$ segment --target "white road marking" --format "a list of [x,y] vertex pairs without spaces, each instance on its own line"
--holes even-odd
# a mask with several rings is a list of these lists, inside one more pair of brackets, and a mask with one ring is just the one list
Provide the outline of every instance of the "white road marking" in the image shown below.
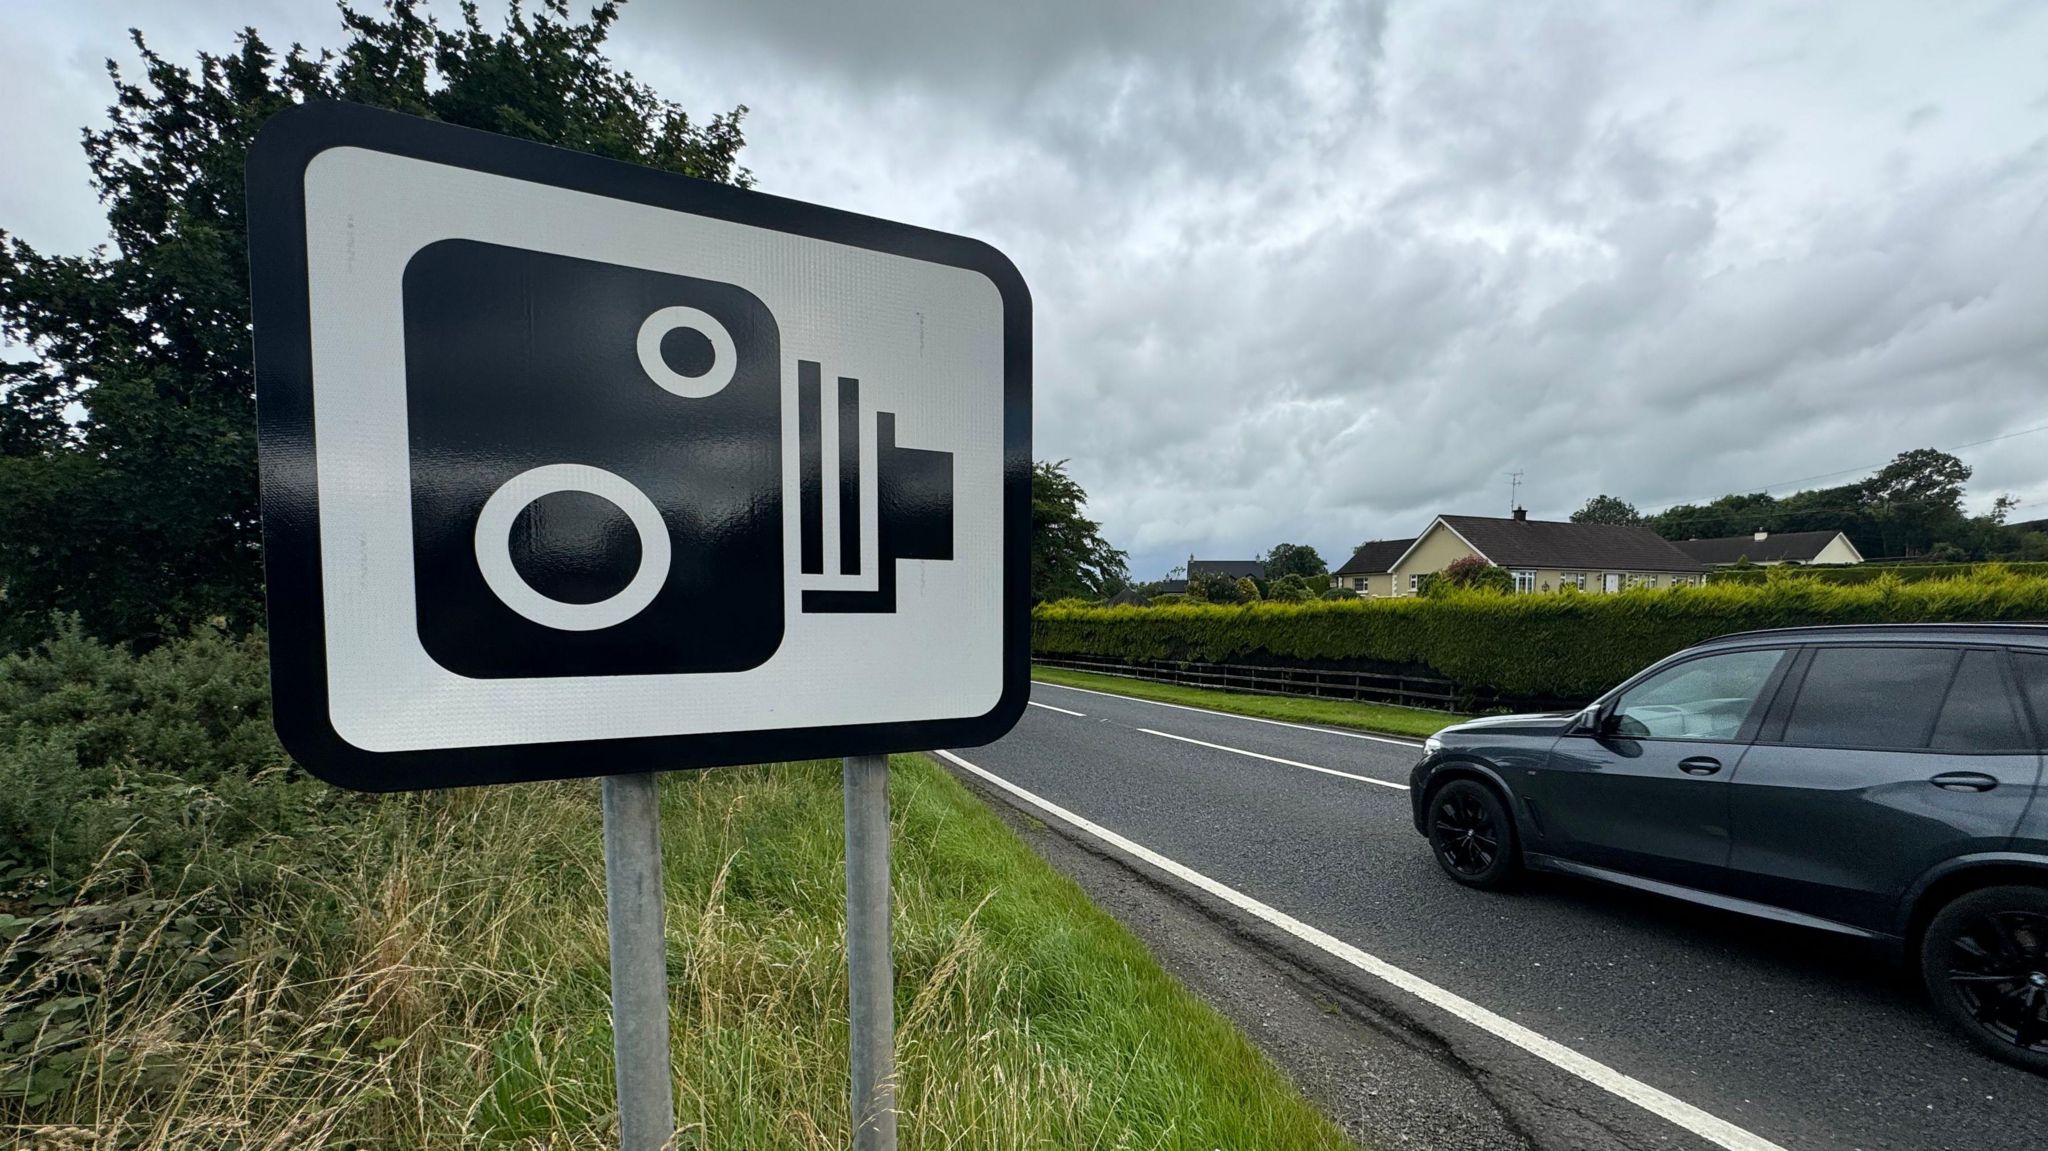
[[1036,701],[1027,701],[1031,706],[1053,711],[1070,716],[1081,718],[1085,718],[1085,714],[1079,712]]
[[938,755],[1054,817],[1120,851],[1248,913],[1297,938],[1508,1043],[1728,1151],[1785,1151],[1781,1146],[1715,1116],[1375,956],[1082,817],[943,749]]
[[1136,728],[1141,732],[1178,741],[1298,768],[1405,791],[1410,790],[1407,785],[1323,767],[1204,741],[1147,728]]
[[[1154,700],[1133,696],[1037,680],[1032,680],[1035,686],[1052,687],[1163,707],[1344,737],[1392,744],[1405,747],[1420,748],[1422,744],[1416,741],[1276,720]],[[1457,721],[1447,716],[1445,726]]]

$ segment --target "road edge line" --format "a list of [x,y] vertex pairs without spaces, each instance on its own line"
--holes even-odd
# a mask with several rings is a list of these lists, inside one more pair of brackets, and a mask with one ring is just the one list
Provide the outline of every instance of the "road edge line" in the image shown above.
[[[1298,723],[1149,699],[1143,697],[1033,679],[1033,684],[1170,708],[1351,738],[1386,743],[1419,749],[1423,746],[1422,741],[1348,730],[1332,727]],[[1459,721],[1447,717],[1445,727]]]
[[1784,1147],[1715,1116],[1375,956],[1070,811],[972,763],[943,748],[936,755],[1116,849],[1233,906],[1374,977],[1428,1003],[1520,1049],[1728,1151],[1785,1151]]

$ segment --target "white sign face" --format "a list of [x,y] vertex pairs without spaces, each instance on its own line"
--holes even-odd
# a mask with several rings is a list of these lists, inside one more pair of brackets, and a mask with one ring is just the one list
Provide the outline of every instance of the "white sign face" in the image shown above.
[[505,138],[346,105],[312,105],[282,114],[260,134],[249,161],[250,227],[274,678],[279,731],[295,757],[338,784],[381,790],[961,745],[997,738],[1022,710],[1028,675],[1029,299],[1014,267],[986,245]]

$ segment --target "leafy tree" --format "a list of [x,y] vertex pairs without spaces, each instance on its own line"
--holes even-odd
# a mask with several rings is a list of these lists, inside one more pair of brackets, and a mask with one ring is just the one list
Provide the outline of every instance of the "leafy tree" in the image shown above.
[[1426,590],[1431,594],[1442,594],[1451,590],[1476,589],[1507,593],[1513,590],[1513,578],[1506,569],[1492,564],[1477,556],[1468,555],[1453,561],[1428,581]]
[[1034,602],[1046,602],[1070,597],[1099,598],[1114,594],[1129,583],[1126,553],[1110,546],[1100,533],[1100,525],[1083,514],[1087,497],[1084,489],[1065,472],[1067,460],[1052,462],[1040,461],[1033,466],[1032,487],[1031,585]]
[[1263,558],[1266,580],[1273,581],[1289,575],[1308,577],[1322,577],[1327,575],[1329,568],[1313,546],[1281,543],[1274,546]]
[[1644,518],[1634,505],[1616,496],[1601,494],[1589,499],[1584,506],[1570,515],[1570,521],[1577,523],[1620,525],[1636,525],[1644,522]]
[[570,19],[566,0],[543,0],[532,14],[512,3],[503,33],[486,32],[474,4],[450,27],[423,16],[416,0],[390,0],[379,14],[340,9],[347,42],[337,53],[274,52],[252,28],[226,54],[201,54],[193,67],[172,63],[131,32],[142,65],[136,80],[110,61],[114,100],[108,128],[83,133],[87,165],[105,206],[114,246],[75,256],[46,254],[0,231],[0,330],[32,355],[0,369],[0,647],[21,644],[46,630],[53,610],[77,612],[91,634],[142,640],[209,617],[238,628],[259,617],[261,581],[242,184],[244,154],[259,125],[278,110],[313,99],[345,99],[736,184],[752,182],[738,162],[744,106],[700,123],[612,64],[603,52],[620,0],[601,0],[584,23]]
[[1307,576],[1290,572],[1270,582],[1263,597],[1268,600],[1282,602],[1302,602],[1316,598],[1328,587],[1327,576]]
[[1880,503],[1908,503],[1930,508],[1943,508],[1960,512],[1965,484],[1974,472],[1956,456],[1933,449],[1914,449],[1902,453],[1863,485],[1867,498]]
[[1776,512],[1777,501],[1767,493],[1728,494],[1705,505],[1679,504],[1649,518],[1649,525],[1667,539],[1713,538],[1749,533],[1769,525]]
[[1902,453],[1861,487],[1868,517],[1879,536],[1884,555],[1932,552],[1945,543],[1944,555],[1968,558],[1969,552],[1960,542],[1972,533],[1962,508],[1964,486],[1973,470],[1955,456],[1932,449],[1916,449]]
[[1214,604],[1235,604],[1256,602],[1261,598],[1255,584],[1247,577],[1234,578],[1220,573],[1205,573],[1193,577],[1189,583],[1188,593],[1189,598]]

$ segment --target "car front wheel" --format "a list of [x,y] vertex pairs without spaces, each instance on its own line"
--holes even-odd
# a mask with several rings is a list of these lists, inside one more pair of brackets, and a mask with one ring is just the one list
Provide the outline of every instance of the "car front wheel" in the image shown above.
[[1937,912],[1924,934],[1920,951],[1923,978],[1938,1010],[1980,1048],[2001,1059],[2048,1075],[2048,887],[2014,885],[1985,888],[1959,897]]
[[1502,799],[1491,787],[1472,779],[1455,779],[1435,790],[1430,799],[1427,834],[1437,863],[1457,882],[1482,889],[1498,888],[1509,880],[1518,864],[1513,825]]

